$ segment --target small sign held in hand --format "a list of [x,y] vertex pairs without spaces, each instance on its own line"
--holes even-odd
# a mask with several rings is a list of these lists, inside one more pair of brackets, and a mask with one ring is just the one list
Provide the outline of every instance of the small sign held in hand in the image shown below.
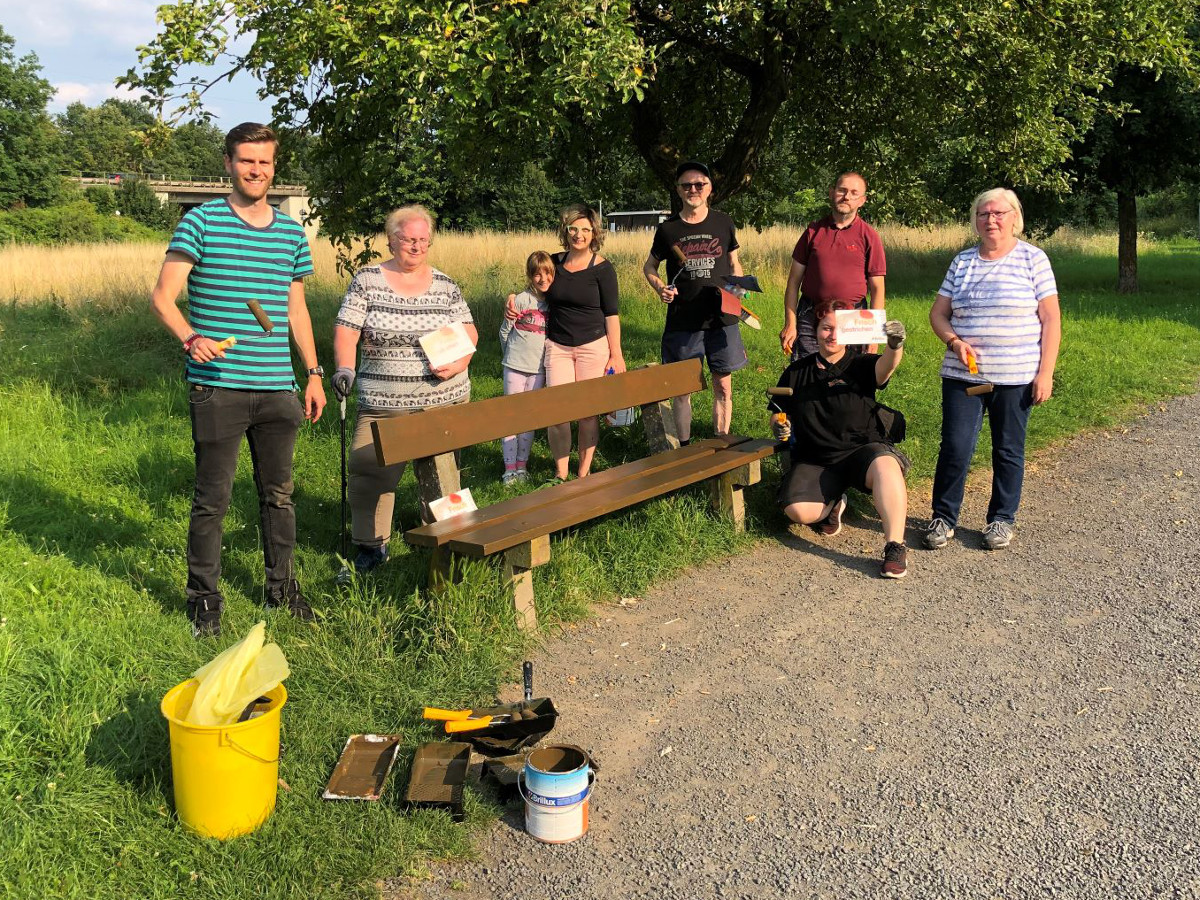
[[837,342],[842,345],[855,345],[882,344],[886,342],[884,328],[886,321],[886,312],[882,309],[850,309],[834,311]]

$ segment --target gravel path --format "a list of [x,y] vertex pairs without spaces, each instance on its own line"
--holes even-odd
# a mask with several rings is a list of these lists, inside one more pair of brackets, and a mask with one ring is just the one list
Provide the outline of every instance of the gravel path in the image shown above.
[[[977,483],[969,493],[959,534],[942,552],[910,551],[910,575],[902,583],[878,579],[879,523],[854,516],[837,539],[794,530],[744,556],[705,567],[548,642],[536,663],[538,695],[552,695],[562,715],[552,739],[591,748],[601,765],[588,836],[570,845],[545,846],[524,835],[518,807],[481,839],[479,862],[438,867],[429,880],[388,884],[391,896],[483,898],[854,898],[1200,897],[1200,661],[1197,529],[1200,507],[1195,451],[1200,444],[1200,396],[1165,405],[1125,429],[1087,436],[1029,463],[1018,538],[1008,551],[979,550],[986,494]],[[913,497],[913,516],[927,515],[928,497]]]

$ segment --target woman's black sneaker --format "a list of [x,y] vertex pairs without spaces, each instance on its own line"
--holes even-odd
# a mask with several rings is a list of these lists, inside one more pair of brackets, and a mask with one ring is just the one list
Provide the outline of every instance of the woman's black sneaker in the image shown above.
[[364,575],[379,567],[388,559],[389,553],[387,543],[376,547],[367,547],[359,546],[353,564],[357,574]]
[[905,543],[890,541],[885,545],[881,570],[882,577],[896,579],[904,578],[907,573],[907,549]]

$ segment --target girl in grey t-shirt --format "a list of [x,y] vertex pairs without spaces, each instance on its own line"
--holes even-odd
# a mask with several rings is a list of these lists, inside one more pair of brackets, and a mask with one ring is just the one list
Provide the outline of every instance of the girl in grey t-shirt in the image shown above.
[[[544,294],[554,280],[554,263],[549,254],[543,251],[536,251],[527,259],[526,268],[528,286],[526,290],[509,298],[509,306],[517,312],[515,321],[502,318],[499,335],[503,351],[503,383],[505,395],[542,388],[545,382],[544,349],[548,306]],[[502,444],[505,467],[502,483],[507,484],[527,478],[527,464],[534,435],[532,431],[503,438]]]

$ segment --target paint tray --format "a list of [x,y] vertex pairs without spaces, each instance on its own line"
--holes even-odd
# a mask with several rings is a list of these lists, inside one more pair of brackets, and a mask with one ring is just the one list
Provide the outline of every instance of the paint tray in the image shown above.
[[395,760],[400,735],[355,734],[348,739],[322,796],[325,800],[378,800],[382,793],[384,784]]
[[463,791],[470,760],[471,746],[466,743],[435,742],[425,744],[418,748],[413,760],[408,787],[405,796],[405,803],[410,808],[427,808],[447,810],[455,821],[463,820]]
[[518,794],[518,776],[523,771],[529,750],[511,755],[491,758],[483,762],[481,770],[481,781],[494,785],[499,802],[506,803],[516,798]]
[[475,715],[510,715],[513,719],[473,731],[459,732],[456,736],[471,743],[479,752],[490,755],[513,754],[523,747],[532,746],[554,728],[558,715],[553,703],[549,698],[539,698],[526,701],[473,710]]

